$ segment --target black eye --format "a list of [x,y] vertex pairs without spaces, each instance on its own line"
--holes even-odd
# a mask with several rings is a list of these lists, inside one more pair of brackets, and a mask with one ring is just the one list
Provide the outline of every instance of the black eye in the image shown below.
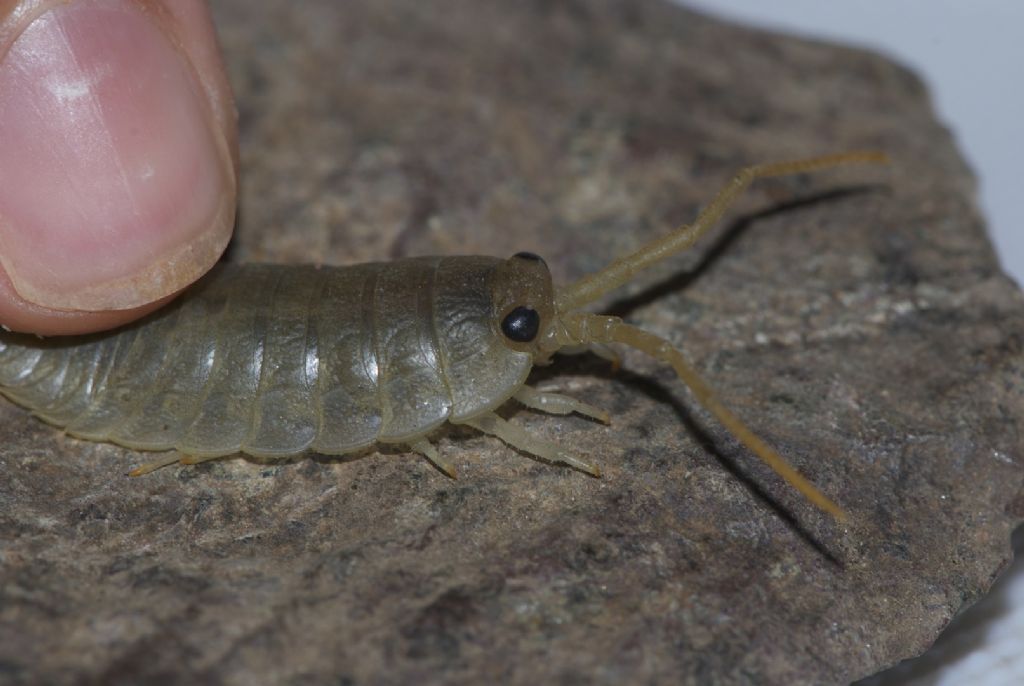
[[512,310],[504,319],[501,324],[501,328],[504,335],[513,341],[523,343],[531,342],[536,337],[539,330],[540,320],[539,314],[535,310],[520,306]]

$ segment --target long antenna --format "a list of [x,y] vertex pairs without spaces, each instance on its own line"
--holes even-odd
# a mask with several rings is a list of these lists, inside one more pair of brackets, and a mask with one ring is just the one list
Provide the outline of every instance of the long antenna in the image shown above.
[[701,378],[685,359],[682,353],[668,341],[652,333],[626,323],[617,317],[576,312],[568,315],[566,322],[576,338],[582,342],[621,343],[641,351],[656,359],[671,365],[680,380],[688,386],[697,402],[707,410],[738,440],[811,503],[840,522],[846,519],[842,509],[822,492],[749,428],[717,398],[716,394]]
[[754,180],[813,172],[853,164],[885,164],[890,160],[885,153],[874,151],[855,151],[806,159],[750,166],[740,171],[732,181],[719,192],[707,207],[703,209],[692,224],[680,226],[669,234],[646,245],[630,255],[617,260],[602,270],[586,276],[559,290],[555,300],[559,313],[576,310],[623,285],[654,264],[689,247],[718,222],[735,200]]

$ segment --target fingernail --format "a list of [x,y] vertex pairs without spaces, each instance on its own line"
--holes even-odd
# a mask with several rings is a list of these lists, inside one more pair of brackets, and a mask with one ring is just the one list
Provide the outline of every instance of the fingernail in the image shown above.
[[190,65],[157,23],[159,19],[130,0],[82,0],[58,4],[32,21],[0,58],[0,262],[18,293],[28,301],[50,308],[82,310],[125,309],[145,304],[190,284],[214,263],[228,241],[233,223],[235,182],[227,146],[216,126]]

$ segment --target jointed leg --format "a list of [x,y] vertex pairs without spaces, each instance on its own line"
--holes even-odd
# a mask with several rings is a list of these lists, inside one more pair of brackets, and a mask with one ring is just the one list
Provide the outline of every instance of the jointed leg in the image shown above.
[[409,443],[412,450],[422,455],[435,466],[451,478],[457,478],[456,471],[453,465],[442,457],[436,447],[427,440],[421,438]]
[[506,421],[491,412],[464,422],[462,422],[487,434],[495,436],[512,447],[554,463],[566,464],[574,468],[597,477],[601,475],[599,468],[579,459],[556,444],[547,442],[536,438],[521,428]]
[[203,456],[188,455],[181,457],[180,464],[188,466],[192,466],[225,457],[228,455],[215,455]]
[[522,386],[513,397],[522,404],[533,409],[557,415],[567,415],[574,412],[592,418],[605,424],[610,423],[610,418],[607,412],[599,408],[590,405],[571,397],[555,393],[542,392],[527,386]]
[[158,460],[146,463],[135,468],[128,472],[128,476],[136,477],[145,475],[164,467],[177,463],[183,459],[181,455],[175,451],[171,451],[169,455]]
[[134,477],[145,475],[164,467],[177,463],[184,465],[196,465],[208,461],[225,457],[225,455],[199,456],[183,455],[175,451],[171,451],[169,456],[162,459],[144,464],[130,471],[128,475]]
[[619,318],[599,315],[579,314],[570,320],[570,325],[581,340],[595,340],[601,342],[618,342],[635,348],[655,358],[671,365],[679,377],[691,390],[697,401],[710,412],[742,443],[813,504],[841,521],[845,515],[838,506],[801,475],[778,454],[752,431],[734,414],[719,401],[714,392],[696,373],[686,361],[682,354],[667,341],[653,334],[622,322]]

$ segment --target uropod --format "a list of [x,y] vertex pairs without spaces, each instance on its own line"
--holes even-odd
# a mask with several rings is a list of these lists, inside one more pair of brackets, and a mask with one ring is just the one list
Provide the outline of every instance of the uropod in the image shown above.
[[755,179],[813,172],[846,164],[886,162],[882,152],[855,152],[744,168],[692,222],[566,287],[555,288],[544,260],[528,252],[508,258],[462,257],[415,258],[343,267],[220,264],[173,304],[135,323],[105,334],[46,339],[12,333],[0,334],[0,392],[76,438],[110,442],[141,451],[176,451],[171,456],[132,470],[136,476],[175,462],[191,464],[238,453],[275,459],[309,451],[328,455],[348,454],[380,443],[407,445],[452,477],[455,470],[428,439],[445,422],[471,426],[533,456],[599,476],[598,467],[554,443],[537,438],[494,412],[510,399],[551,414],[577,413],[608,423],[606,412],[566,395],[539,391],[525,385],[529,372],[562,348],[623,343],[670,365],[698,402],[742,443],[813,504],[838,518],[843,511],[730,412],[670,342],[614,317],[584,312],[582,308],[634,278],[653,264],[687,248],[718,221],[740,193]]

